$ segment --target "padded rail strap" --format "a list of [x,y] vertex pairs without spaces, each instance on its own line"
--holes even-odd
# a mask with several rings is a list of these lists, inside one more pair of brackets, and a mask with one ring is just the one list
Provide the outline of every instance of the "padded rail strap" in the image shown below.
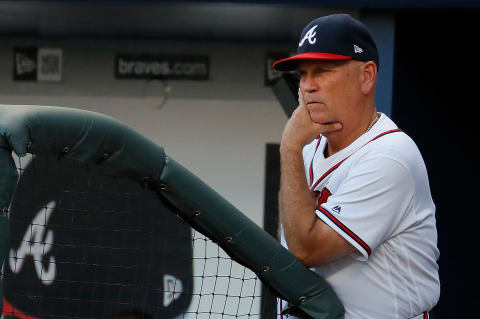
[[14,151],[19,156],[24,156],[27,152],[34,154],[41,153],[58,155],[84,162],[91,162],[110,167],[120,174],[139,181],[146,177],[158,179],[165,163],[165,154],[162,148],[119,121],[107,116],[93,112],[63,107],[17,105],[13,106],[0,105],[0,147]]
[[[12,150],[19,156],[23,156],[27,153],[57,154],[60,158],[64,156],[75,160],[105,165],[119,175],[126,176],[135,181],[147,184],[162,198],[175,206],[191,226],[218,243],[235,260],[253,270],[263,282],[272,288],[281,297],[300,309],[311,317],[321,319],[339,319],[344,317],[344,308],[332,289],[323,279],[306,267],[272,237],[194,175],[173,160],[165,156],[163,149],[117,120],[97,113],[61,107],[33,106],[0,106],[0,208],[9,206],[17,180],[16,168],[10,154]],[[4,259],[9,236],[7,215],[3,214],[0,218],[0,258]]]

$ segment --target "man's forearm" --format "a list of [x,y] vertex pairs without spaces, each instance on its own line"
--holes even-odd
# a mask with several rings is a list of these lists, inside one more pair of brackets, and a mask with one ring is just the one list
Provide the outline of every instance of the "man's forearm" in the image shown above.
[[[303,100],[303,93],[299,88],[299,105],[295,110],[286,125],[283,133],[280,147],[281,165],[280,198],[279,202],[280,210],[280,218],[284,231],[289,250],[301,260],[310,263],[310,257],[323,254],[323,250],[317,248],[319,238],[322,246],[323,240],[318,228],[317,217],[315,213],[315,201],[307,183],[303,161],[302,148],[314,140],[316,136],[329,132],[339,131],[342,127],[341,123],[333,122],[322,124],[313,122]],[[312,262],[317,263],[317,257]]]
[[301,151],[297,151],[288,149],[281,149],[281,175],[279,204],[280,208],[280,220],[282,224],[286,240],[290,251],[299,258],[308,251],[308,246],[312,244],[309,239],[309,235],[315,223],[317,218],[315,214],[315,201],[309,188],[306,179]]

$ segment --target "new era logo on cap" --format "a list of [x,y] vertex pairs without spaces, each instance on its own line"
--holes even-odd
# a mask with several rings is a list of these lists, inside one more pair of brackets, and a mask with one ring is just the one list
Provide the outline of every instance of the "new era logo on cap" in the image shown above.
[[354,53],[362,53],[363,51],[361,48],[356,45],[354,45]]

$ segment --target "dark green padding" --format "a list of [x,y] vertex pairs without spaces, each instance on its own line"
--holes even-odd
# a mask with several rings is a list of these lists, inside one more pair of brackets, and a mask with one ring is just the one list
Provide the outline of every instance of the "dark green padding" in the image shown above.
[[[173,160],[165,156],[163,149],[117,120],[97,113],[61,107],[33,106],[0,106],[0,205],[8,208],[17,179],[15,166],[10,155],[12,149],[19,157],[29,153],[56,154],[60,157],[65,156],[78,161],[95,163],[113,168],[118,174],[148,185],[159,194],[162,200],[166,200],[178,209],[180,215],[187,220],[190,225],[216,242],[238,262],[253,270],[265,284],[269,285],[280,296],[312,317],[322,319],[344,318],[343,306],[330,286],[320,277],[305,266],[274,239],[198,178]],[[8,221],[4,214],[0,218],[0,259],[4,261],[8,239]]]
[[[15,164],[11,156],[11,152],[0,147],[0,267],[2,266],[8,251],[10,235],[10,230],[7,212],[9,205],[17,183],[18,176]],[[3,289],[0,290],[0,310],[3,309]],[[2,289],[4,285],[0,285]]]

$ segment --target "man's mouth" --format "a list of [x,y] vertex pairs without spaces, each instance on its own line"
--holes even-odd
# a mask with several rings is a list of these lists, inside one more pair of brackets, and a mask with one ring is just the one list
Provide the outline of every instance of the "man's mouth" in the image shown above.
[[322,102],[316,101],[310,101],[305,105],[310,106],[312,106],[318,104],[323,104]]

